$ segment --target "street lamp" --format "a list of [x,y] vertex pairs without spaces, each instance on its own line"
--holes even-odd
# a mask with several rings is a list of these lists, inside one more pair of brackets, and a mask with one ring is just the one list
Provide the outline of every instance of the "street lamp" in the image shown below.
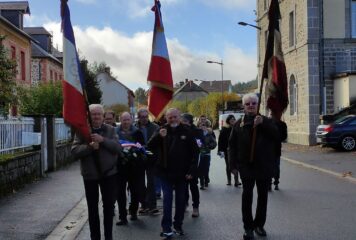
[[259,30],[261,30],[261,27],[254,25],[244,22],[238,22],[239,25],[246,26],[250,26],[255,28]]
[[222,113],[224,113],[224,105],[223,90],[223,79],[224,81],[223,73],[223,69],[224,63],[223,65],[223,60],[220,61],[222,62],[210,61],[211,60],[207,61],[207,63],[218,64],[221,66],[221,90],[222,106]]

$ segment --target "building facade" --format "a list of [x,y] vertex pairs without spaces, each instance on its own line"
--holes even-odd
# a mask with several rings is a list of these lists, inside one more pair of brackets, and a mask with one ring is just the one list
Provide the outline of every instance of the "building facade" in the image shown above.
[[[315,134],[316,128],[321,122],[321,116],[336,113],[340,110],[351,105],[355,101],[356,94],[354,85],[355,77],[353,77],[356,67],[356,0],[279,0],[281,13],[280,27],[282,38],[282,48],[287,71],[289,94],[289,105],[283,117],[288,125],[288,142],[307,145],[316,144]],[[261,76],[268,33],[268,8],[271,0],[257,0],[257,24],[262,29],[258,33],[258,60],[259,76]],[[348,89],[348,95],[344,94],[344,89]]]

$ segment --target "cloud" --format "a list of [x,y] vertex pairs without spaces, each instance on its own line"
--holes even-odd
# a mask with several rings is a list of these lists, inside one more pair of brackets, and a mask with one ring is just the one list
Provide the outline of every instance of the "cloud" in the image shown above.
[[[146,81],[151,54],[152,36],[152,32],[138,32],[131,36],[108,27],[100,29],[93,27],[82,28],[75,26],[74,30],[76,38],[77,47],[81,56],[83,56],[91,63],[95,61],[99,62],[103,61],[107,63],[118,80],[130,88],[134,90],[139,87],[148,88],[147,81]],[[196,53],[180,43],[178,39],[167,39],[174,82],[184,81],[187,78],[191,79],[210,80],[221,80],[221,69],[219,65],[205,63],[208,60],[220,61],[221,57],[213,53]],[[248,81],[254,79],[257,73],[256,62],[256,54],[250,54],[235,46],[230,45],[225,47],[224,54],[224,79],[233,80],[234,84],[238,81]],[[53,42],[62,50],[62,36],[60,30],[60,23],[56,22],[51,22],[44,25],[46,29],[53,32]]]
[[202,0],[198,0],[201,2],[207,5],[214,7],[223,7],[229,9],[242,9],[246,10],[250,9],[255,9],[256,7],[256,1],[254,0],[216,0],[212,1]]
[[26,14],[25,16],[24,14],[24,22],[26,27],[43,26],[41,25],[45,22],[49,22],[51,21],[49,17],[45,14],[41,15],[30,15]]

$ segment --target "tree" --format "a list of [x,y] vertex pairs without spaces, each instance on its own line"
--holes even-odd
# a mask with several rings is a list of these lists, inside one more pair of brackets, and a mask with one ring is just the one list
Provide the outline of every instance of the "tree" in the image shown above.
[[102,92],[100,88],[99,84],[96,78],[96,73],[89,67],[88,66],[88,61],[85,59],[81,59],[80,62],[82,72],[85,83],[85,87],[87,94],[89,104],[100,104],[102,100]]
[[16,61],[12,60],[8,58],[8,54],[3,43],[4,38],[5,40],[5,36],[0,35],[0,114],[5,114],[7,113],[9,109],[9,105],[17,103],[16,102],[16,96],[15,92],[16,88],[16,84],[15,80],[16,74]]
[[58,117],[62,116],[62,108],[63,102],[62,89],[61,82],[52,82],[48,83],[42,83],[36,86],[27,87],[23,86],[18,87],[19,100],[20,110],[23,115],[36,115],[45,114],[54,115]]
[[233,92],[240,93],[245,93],[250,92],[250,91],[258,88],[258,83],[257,78],[256,80],[252,80],[248,82],[240,82],[234,85],[233,86]]
[[147,91],[142,88],[139,88],[135,90],[135,99],[138,106],[145,105],[147,105]]

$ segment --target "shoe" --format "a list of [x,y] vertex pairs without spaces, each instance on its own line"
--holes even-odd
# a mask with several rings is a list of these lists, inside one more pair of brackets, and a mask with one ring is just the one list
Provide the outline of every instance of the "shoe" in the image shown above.
[[173,232],[162,232],[160,233],[160,237],[162,237],[164,239],[172,239],[172,238],[174,234]]
[[276,184],[274,189],[278,191],[279,190],[279,186],[277,185]]
[[131,215],[130,219],[131,221],[135,221],[138,220],[137,214],[132,214],[134,215]]
[[253,230],[245,230],[245,232],[243,236],[243,240],[254,240],[254,235]]
[[144,208],[140,208],[138,212],[140,215],[143,215],[148,213],[149,209]]
[[207,187],[208,189],[209,184],[207,181],[205,184],[206,189]]
[[225,185],[231,186],[231,182],[229,182]]
[[177,236],[181,236],[185,235],[185,234],[182,228],[180,227],[178,228],[174,228],[174,232]]
[[204,186],[201,186],[200,188],[201,190],[205,190]]
[[199,209],[197,208],[193,208],[192,217],[195,218],[199,217]]
[[154,209],[149,209],[148,212],[150,215],[155,215],[159,214],[159,210],[156,208],[152,208]]
[[255,233],[260,236],[267,236],[267,234],[264,228],[262,227],[256,227],[255,229]]
[[116,223],[117,226],[121,226],[129,224],[127,223],[129,222],[125,219],[123,220],[121,220]]

